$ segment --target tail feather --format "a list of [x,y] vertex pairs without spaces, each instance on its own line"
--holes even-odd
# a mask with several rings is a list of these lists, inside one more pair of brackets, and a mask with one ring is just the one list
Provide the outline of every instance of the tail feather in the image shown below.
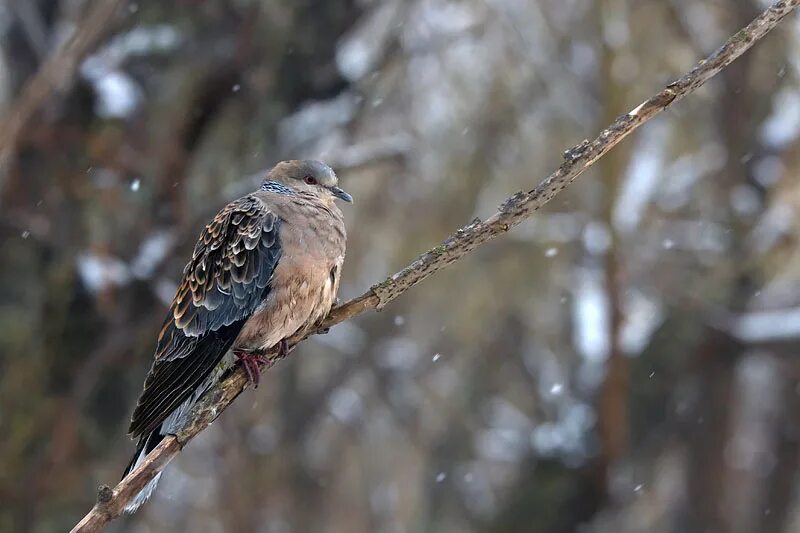
[[[137,444],[136,450],[130,462],[123,475],[123,478],[140,465],[151,451],[163,440],[164,436],[157,430],[140,438]],[[125,512],[132,515],[141,505],[147,501],[154,491],[162,474],[158,473],[125,507]]]
[[[233,366],[235,359],[230,350],[218,365],[183,403],[173,410],[155,430],[141,436],[137,444],[136,451],[124,473],[123,478],[142,463],[149,452],[156,448],[166,435],[174,435],[184,426],[185,418],[191,408],[208,388],[220,378],[227,370]],[[125,513],[134,513],[153,494],[162,473],[158,473],[126,506]]]

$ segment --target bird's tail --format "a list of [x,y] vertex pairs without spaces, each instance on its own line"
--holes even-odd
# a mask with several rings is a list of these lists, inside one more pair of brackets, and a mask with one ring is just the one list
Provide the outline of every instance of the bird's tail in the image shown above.
[[[159,428],[148,434],[141,436],[137,444],[136,450],[130,462],[123,475],[123,478],[140,465],[148,454],[151,451],[159,444],[165,435],[160,434]],[[161,471],[124,507],[126,513],[131,514],[135,512],[141,505],[147,501],[154,491],[161,476]]]
[[[192,395],[188,398],[167,416],[160,426],[148,434],[142,435],[138,441],[135,453],[124,473],[123,477],[140,465],[147,455],[151,451],[168,435],[174,435],[184,426],[186,417],[192,407],[207,389],[214,383],[233,365],[234,355],[229,351],[220,363],[195,390]],[[161,471],[125,506],[125,513],[133,513],[143,504],[147,501],[154,491],[161,476]]]

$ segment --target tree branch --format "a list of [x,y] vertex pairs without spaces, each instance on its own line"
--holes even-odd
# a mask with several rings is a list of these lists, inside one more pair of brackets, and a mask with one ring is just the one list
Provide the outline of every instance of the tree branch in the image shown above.
[[[362,295],[333,309],[315,334],[370,310],[379,310],[414,285],[468,254],[482,244],[506,232],[527,218],[557,195],[590,166],[636,129],[675,102],[691,93],[727,66],[762,38],[800,4],[800,0],[781,0],[771,6],[683,77],[673,82],[628,113],[620,116],[592,142],[586,140],[564,153],[564,161],[558,169],[531,191],[517,193],[506,200],[493,215],[485,221],[476,220],[458,230],[439,245],[423,254],[408,266],[370,289]],[[176,435],[165,438],[159,446],[149,454],[145,462],[121,481],[113,490],[106,486],[101,487],[96,505],[72,531],[77,532],[96,532],[121,514],[126,503],[175,457],[184,445],[213,421],[247,386],[245,371],[238,367],[203,396],[189,414],[186,426]],[[292,349],[303,339],[296,336],[288,341]],[[279,358],[276,352],[267,367],[271,367]]]
[[83,59],[110,29],[112,19],[125,0],[99,0],[89,11],[64,45],[36,74],[24,87],[20,94],[10,106],[2,121],[0,131],[0,161],[4,160],[17,141],[18,136],[27,123],[43,103],[57,88],[70,80]]

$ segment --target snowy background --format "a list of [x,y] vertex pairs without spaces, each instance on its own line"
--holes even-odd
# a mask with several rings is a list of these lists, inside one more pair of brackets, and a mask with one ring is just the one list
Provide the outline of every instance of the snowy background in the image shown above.
[[[530,221],[405,294],[381,313],[365,315],[310,340],[245,394],[170,465],[154,500],[133,517],[115,522],[109,531],[408,532],[800,532],[800,198],[800,18],[794,15],[720,76],[627,139]],[[752,18],[766,3],[752,0],[343,0],[327,2],[263,0],[128,1],[117,25],[24,129],[0,174],[0,531],[65,532],[92,506],[97,484],[116,482],[134,449],[124,432],[150,362],[161,321],[202,224],[228,201],[254,188],[266,168],[279,159],[313,157],[329,161],[357,202],[344,208],[350,235],[340,298],[355,297],[476,216],[487,217],[508,195],[534,186],[560,164],[562,151],[588,138],[684,72]],[[0,105],[6,113],[23,85],[81,23],[87,3],[80,0],[0,1]]]

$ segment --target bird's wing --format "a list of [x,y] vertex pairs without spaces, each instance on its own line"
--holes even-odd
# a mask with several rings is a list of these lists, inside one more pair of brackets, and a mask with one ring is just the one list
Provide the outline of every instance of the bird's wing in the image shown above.
[[159,336],[155,359],[132,417],[128,433],[133,437],[151,432],[161,424],[167,416],[191,395],[225,355],[244,324],[269,293],[272,276],[281,254],[278,232],[280,220],[260,198],[250,195],[228,204],[203,231],[188,264]]

